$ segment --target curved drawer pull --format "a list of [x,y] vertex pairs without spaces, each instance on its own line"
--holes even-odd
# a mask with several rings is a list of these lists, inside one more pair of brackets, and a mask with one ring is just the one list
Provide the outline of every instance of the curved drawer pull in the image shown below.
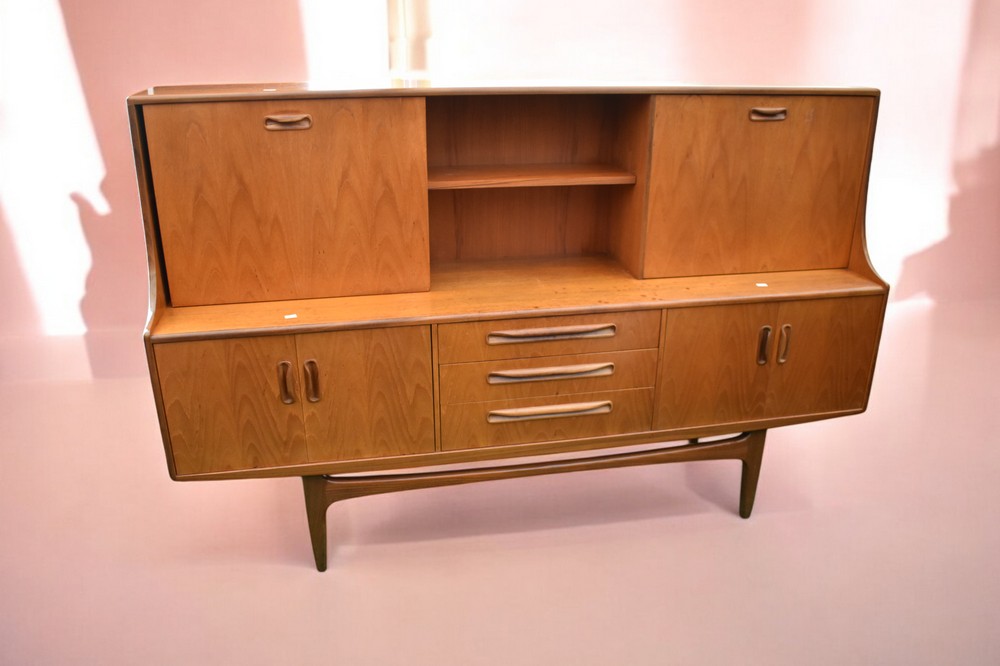
[[525,343],[551,341],[614,337],[616,333],[617,325],[612,323],[603,324],[565,326],[542,328],[495,331],[487,334],[487,344],[491,345]]
[[755,107],[750,109],[749,117],[751,121],[784,121],[787,117],[788,109],[784,107]]
[[490,372],[487,377],[487,383],[492,384],[502,384],[589,378],[614,375],[616,365],[612,362],[606,363],[583,364],[577,365],[507,370],[501,370]]
[[278,376],[278,382],[280,398],[285,405],[290,405],[295,403],[295,397],[290,388],[288,375],[292,364],[288,361],[282,361],[277,364]]
[[556,405],[507,409],[490,411],[487,416],[487,422],[492,423],[506,423],[520,421],[594,415],[611,413],[613,406],[611,400],[593,402],[575,403]]
[[310,114],[276,114],[266,116],[264,120],[265,129],[270,130],[300,130],[309,129],[312,125],[312,119]]

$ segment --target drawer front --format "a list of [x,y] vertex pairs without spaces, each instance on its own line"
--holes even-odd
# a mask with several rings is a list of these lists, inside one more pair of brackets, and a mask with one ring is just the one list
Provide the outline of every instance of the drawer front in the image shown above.
[[365,99],[280,100],[148,105],[143,110],[165,264],[173,305],[195,305],[418,291],[430,287],[423,98],[371,98]]
[[570,316],[542,317],[449,324],[439,326],[439,350],[441,363],[451,363],[577,354],[594,352],[652,348],[658,347],[660,311],[642,311]]
[[651,423],[653,388],[638,389],[512,400],[442,405],[442,449],[453,450],[603,436],[648,431]]
[[616,352],[453,364],[441,366],[441,404],[494,401],[541,396],[552,396],[601,391],[653,387],[657,361],[657,349],[642,349]]

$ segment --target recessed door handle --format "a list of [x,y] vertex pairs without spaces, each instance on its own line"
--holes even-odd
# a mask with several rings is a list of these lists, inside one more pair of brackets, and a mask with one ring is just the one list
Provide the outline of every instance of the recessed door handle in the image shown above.
[[312,125],[312,118],[310,114],[277,114],[265,116],[264,123],[265,129],[278,131],[287,130],[302,130],[309,129]]
[[487,421],[492,424],[532,420],[607,414],[612,411],[613,406],[610,400],[602,401],[519,408],[496,410],[490,411],[487,416]]
[[750,109],[749,117],[751,121],[782,121],[786,119],[788,115],[788,109],[784,107],[755,107]]
[[605,323],[607,324],[581,325],[541,328],[493,331],[487,335],[487,344],[492,345],[567,340],[614,337],[617,329],[616,323]]
[[616,365],[612,362],[536,368],[492,371],[488,374],[487,379],[488,384],[501,384],[591,378],[614,375]]
[[318,364],[316,360],[311,359],[304,362],[304,370],[306,389],[306,398],[311,403],[319,402],[321,398],[320,389]]
[[289,372],[292,364],[288,361],[282,361],[277,364],[278,378],[278,383],[280,398],[283,403],[287,405],[294,404],[296,400],[293,392],[291,391],[289,381]]
[[779,338],[777,361],[778,364],[782,364],[787,363],[790,346],[790,339],[792,328],[791,324],[785,324],[781,326]]
[[772,326],[766,325],[760,329],[757,350],[757,365],[766,365],[768,360],[769,347],[772,333]]

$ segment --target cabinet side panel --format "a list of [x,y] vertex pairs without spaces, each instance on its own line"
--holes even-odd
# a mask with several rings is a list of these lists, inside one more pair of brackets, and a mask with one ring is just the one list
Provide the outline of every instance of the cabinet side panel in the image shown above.
[[[145,108],[146,129],[167,273],[174,306],[416,291],[429,289],[425,139],[422,98],[298,100],[152,105]],[[308,115],[310,126],[300,129],[268,129],[269,118],[285,119]]]
[[297,340],[299,368],[306,372],[305,364],[314,363],[316,387],[314,396],[309,397],[308,377],[304,407],[310,461],[314,462],[358,459],[431,452],[435,450],[430,326],[348,331],[298,335]]
[[614,147],[614,163],[634,173],[636,178],[635,186],[612,188],[609,193],[610,198],[609,221],[609,251],[635,278],[643,277],[643,259],[649,178],[650,149],[652,137],[652,98],[648,96],[627,97],[623,102],[619,126]]
[[284,404],[280,387],[279,362],[289,362],[287,381],[290,394],[297,400],[299,393],[294,371],[295,351],[292,338],[284,336],[157,344],[153,346],[176,473],[182,475],[219,471],[246,470],[307,462],[301,407],[300,403]]

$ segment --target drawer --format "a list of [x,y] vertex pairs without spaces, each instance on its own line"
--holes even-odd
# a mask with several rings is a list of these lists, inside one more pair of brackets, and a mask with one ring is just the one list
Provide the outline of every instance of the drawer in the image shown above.
[[653,387],[657,362],[657,349],[642,349],[616,352],[453,364],[441,366],[441,404],[490,401],[542,396],[550,396],[623,389]]
[[658,347],[660,310],[567,316],[541,317],[448,324],[441,325],[438,330],[440,362],[447,363],[564,355],[605,351],[651,348]]
[[442,448],[447,451],[481,447],[593,437],[648,431],[651,424],[653,388],[644,388],[539,398],[442,405]]

